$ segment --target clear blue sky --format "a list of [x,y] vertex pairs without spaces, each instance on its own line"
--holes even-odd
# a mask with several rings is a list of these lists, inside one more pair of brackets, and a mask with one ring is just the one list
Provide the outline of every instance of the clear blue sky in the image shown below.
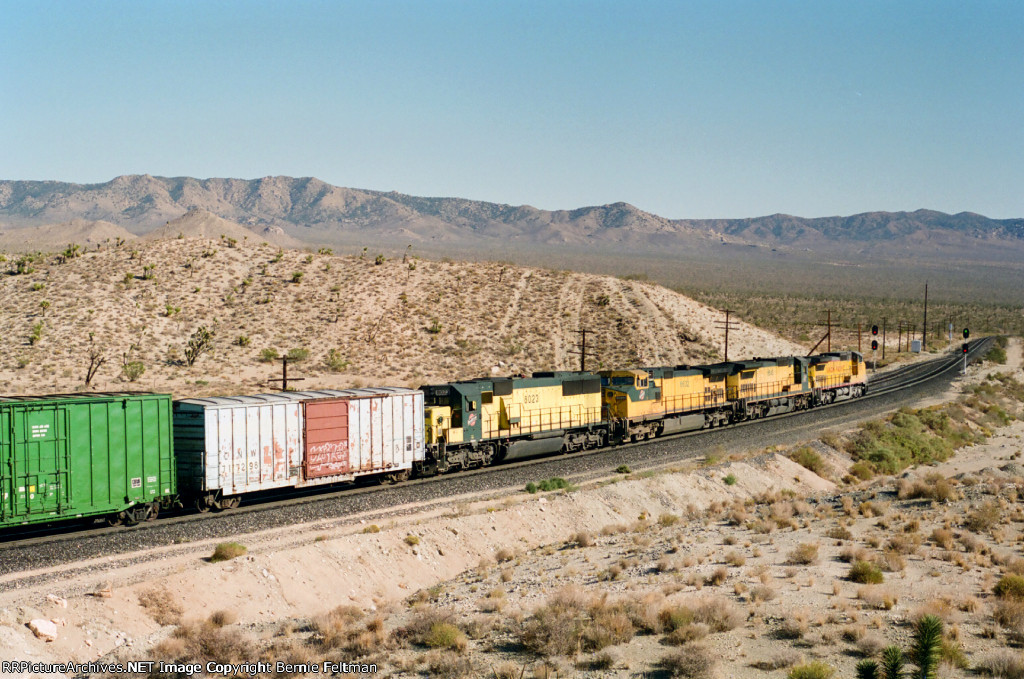
[[948,212],[973,211],[996,217],[1024,217],[1024,1],[812,1],[600,2],[383,1],[333,2],[50,2],[3,0],[0,4],[0,179],[47,179],[91,183],[130,173],[205,177],[315,176],[333,184],[430,196],[454,196],[555,209],[623,201],[670,218],[744,217],[784,212],[805,217],[927,207]]

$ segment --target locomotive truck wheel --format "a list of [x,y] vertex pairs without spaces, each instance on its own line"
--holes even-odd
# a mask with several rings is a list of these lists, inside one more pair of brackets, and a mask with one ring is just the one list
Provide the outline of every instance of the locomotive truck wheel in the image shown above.
[[201,496],[196,499],[195,504],[196,509],[201,513],[208,513],[213,506],[213,500],[211,496]]
[[234,497],[223,498],[220,503],[220,509],[225,510],[234,509],[240,506],[241,500],[240,496],[232,496]]
[[151,505],[151,510],[146,520],[149,521],[153,521],[159,516],[160,506],[159,502],[153,502]]
[[125,512],[118,512],[108,515],[106,518],[106,522],[108,526],[114,527],[119,526],[123,524],[126,517]]

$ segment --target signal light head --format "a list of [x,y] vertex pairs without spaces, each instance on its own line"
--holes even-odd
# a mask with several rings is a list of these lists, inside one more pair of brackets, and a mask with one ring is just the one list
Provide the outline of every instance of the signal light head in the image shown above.
[[967,343],[963,343],[965,344],[962,344],[962,353],[967,354],[969,349],[969,347]]
[[877,335],[878,333],[878,327],[877,325],[873,325],[871,329],[871,334],[873,335]]
[[964,328],[963,331],[963,335],[964,339],[968,339],[969,337],[969,330],[968,328]]
[[871,344],[872,351],[873,350],[877,350],[878,348],[878,342],[877,340],[873,340]]

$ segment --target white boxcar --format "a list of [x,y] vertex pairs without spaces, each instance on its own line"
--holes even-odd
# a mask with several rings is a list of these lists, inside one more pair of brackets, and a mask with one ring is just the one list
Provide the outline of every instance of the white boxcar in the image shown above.
[[399,388],[309,391],[246,396],[187,399],[174,402],[174,426],[179,486],[183,495],[195,497],[200,508],[237,506],[241,494],[277,488],[311,486],[351,480],[359,476],[385,473],[399,479],[408,477],[414,462],[422,461],[424,452],[423,392]]

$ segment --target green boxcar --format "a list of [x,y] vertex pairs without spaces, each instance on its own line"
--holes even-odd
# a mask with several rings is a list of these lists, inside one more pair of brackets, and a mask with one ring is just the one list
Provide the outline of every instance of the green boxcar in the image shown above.
[[159,508],[176,501],[176,472],[173,453],[171,397],[165,394],[111,394],[0,398],[0,528],[79,517],[104,517],[113,522],[133,523],[153,517]]

